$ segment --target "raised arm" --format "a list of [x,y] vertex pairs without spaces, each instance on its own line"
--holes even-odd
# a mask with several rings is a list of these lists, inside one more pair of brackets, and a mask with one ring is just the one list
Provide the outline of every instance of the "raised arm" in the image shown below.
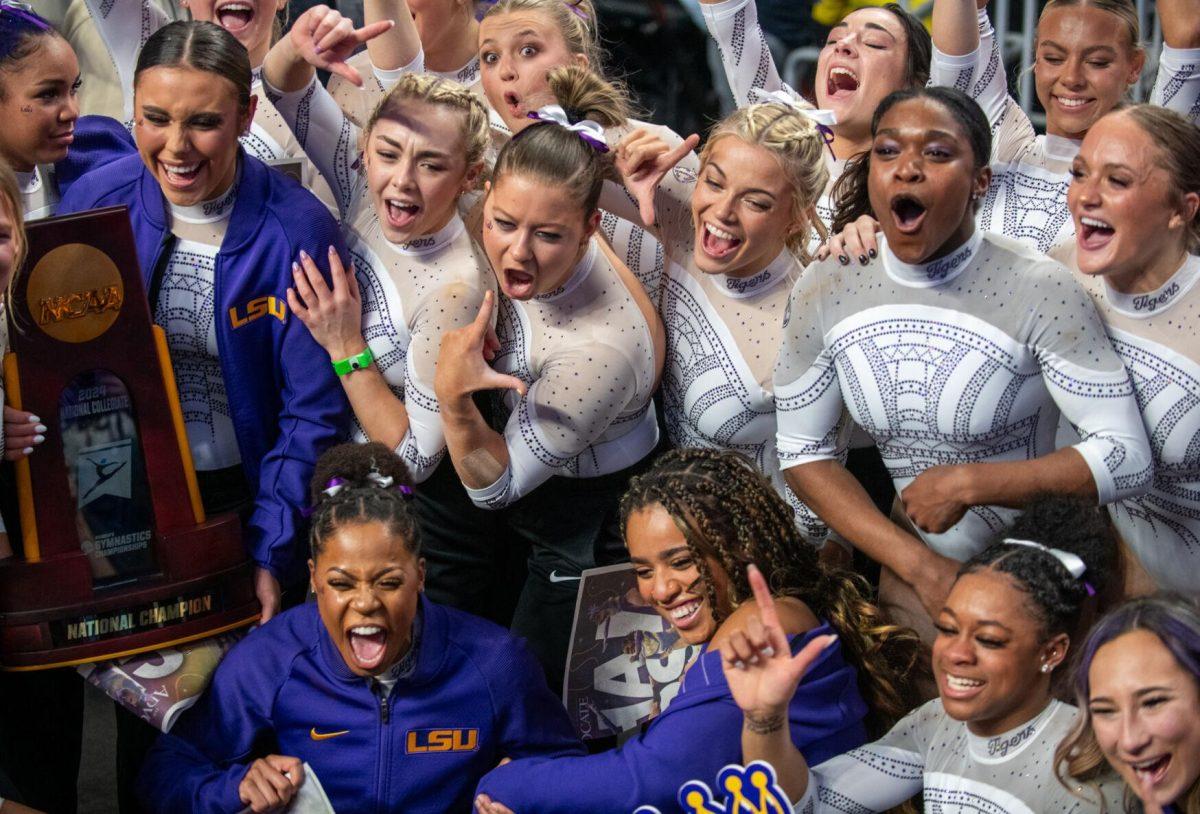
[[758,21],[755,0],[701,0],[701,9],[710,34],[719,47],[723,66],[737,106],[744,107],[755,101],[755,91],[770,92],[784,90],[794,96],[799,96],[782,82]]
[[399,71],[413,64],[423,51],[417,28],[406,0],[365,0],[363,6],[365,27],[390,21],[395,24],[378,36],[367,40],[367,48],[372,66],[376,69],[384,72]]
[[1150,101],[1155,104],[1172,109],[1200,125],[1200,0],[1158,0],[1157,11],[1162,25],[1164,45],[1160,56],[1156,81]]

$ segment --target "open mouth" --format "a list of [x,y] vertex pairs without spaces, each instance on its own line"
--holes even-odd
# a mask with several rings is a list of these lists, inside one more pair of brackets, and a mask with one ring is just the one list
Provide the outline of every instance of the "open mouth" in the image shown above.
[[1092,104],[1095,100],[1091,98],[1081,97],[1070,97],[1057,95],[1053,95],[1053,99],[1060,108],[1069,112],[1078,112]]
[[1155,758],[1128,764],[1133,770],[1143,788],[1151,787],[1160,784],[1167,771],[1171,761],[1171,754],[1166,754]]
[[205,162],[200,161],[188,164],[180,164],[172,165],[159,162],[163,170],[163,175],[168,185],[178,189],[188,189],[195,183],[204,166]]
[[915,234],[920,230],[927,212],[926,206],[915,196],[908,194],[900,194],[893,198],[891,204],[891,210],[895,224],[899,231],[904,234]]
[[398,230],[408,230],[413,226],[421,210],[420,206],[414,203],[401,201],[385,200],[386,217],[389,227]]
[[980,692],[985,683],[983,680],[954,675],[947,673],[945,677],[946,693],[948,697],[960,700],[972,697]]
[[512,91],[508,91],[503,94],[504,103],[511,118],[516,119],[520,118],[523,114],[520,99],[516,93]]
[[1098,250],[1107,245],[1112,239],[1116,230],[1107,222],[1088,216],[1084,216],[1079,219],[1078,228],[1078,240],[1080,247],[1086,250]]
[[254,19],[255,13],[254,7],[250,3],[235,1],[218,6],[215,10],[216,20],[221,26],[231,33],[237,34],[247,28]]
[[384,658],[387,644],[387,633],[383,628],[373,625],[361,625],[350,628],[347,636],[352,656],[358,668],[368,671],[374,671],[380,667]]
[[698,599],[692,599],[671,607],[664,607],[663,610],[673,625],[680,630],[687,630],[699,623],[702,601]]
[[700,244],[704,253],[713,259],[723,259],[732,253],[742,244],[743,240],[735,236],[731,233],[709,223],[702,223],[700,231]]
[[503,283],[502,287],[505,294],[512,299],[519,300],[527,300],[534,296],[535,292],[536,276],[519,269],[505,269],[502,274]]
[[848,97],[858,90],[860,83],[857,74],[848,68],[839,66],[829,69],[827,77],[827,95],[833,99],[843,99]]

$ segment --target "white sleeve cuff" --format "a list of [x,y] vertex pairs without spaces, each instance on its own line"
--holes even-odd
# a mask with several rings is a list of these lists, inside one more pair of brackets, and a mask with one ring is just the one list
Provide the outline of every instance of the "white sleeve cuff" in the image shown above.
[[724,0],[715,4],[701,3],[700,8],[705,19],[714,22],[736,14],[748,5],[753,0]]

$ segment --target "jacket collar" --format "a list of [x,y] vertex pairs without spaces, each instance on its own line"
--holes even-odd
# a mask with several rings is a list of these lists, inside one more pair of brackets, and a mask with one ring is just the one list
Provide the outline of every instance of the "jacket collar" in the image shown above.
[[[433,680],[440,672],[445,661],[448,648],[448,621],[444,609],[428,600],[422,592],[419,598],[419,611],[422,617],[422,629],[420,646],[417,651],[417,661],[414,669],[410,675],[400,678],[396,686],[400,688],[420,686]],[[364,682],[365,678],[352,672],[333,642],[321,620],[314,599],[312,612],[318,632],[320,656],[330,673],[339,680],[349,683]]]
[[[240,178],[237,196],[226,235],[221,247],[221,253],[235,252],[254,239],[261,232],[261,225],[266,216],[267,204],[270,194],[270,169],[258,160],[248,157],[243,148],[239,147]],[[142,210],[149,221],[161,232],[169,231],[169,221],[167,217],[167,202],[157,181],[149,169],[145,168],[142,174],[140,188]]]

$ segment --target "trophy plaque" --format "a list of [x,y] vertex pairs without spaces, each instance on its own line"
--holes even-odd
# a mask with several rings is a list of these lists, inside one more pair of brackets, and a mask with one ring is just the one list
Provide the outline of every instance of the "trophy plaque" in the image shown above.
[[9,353],[3,362],[8,404],[37,415],[49,429],[44,443],[16,466],[20,527],[18,554],[0,565],[0,657],[6,670],[42,669],[114,658],[214,635],[255,621],[259,611],[237,515],[204,517],[164,333],[151,321],[127,210],[117,207],[37,221],[27,226],[29,254],[13,288]]

